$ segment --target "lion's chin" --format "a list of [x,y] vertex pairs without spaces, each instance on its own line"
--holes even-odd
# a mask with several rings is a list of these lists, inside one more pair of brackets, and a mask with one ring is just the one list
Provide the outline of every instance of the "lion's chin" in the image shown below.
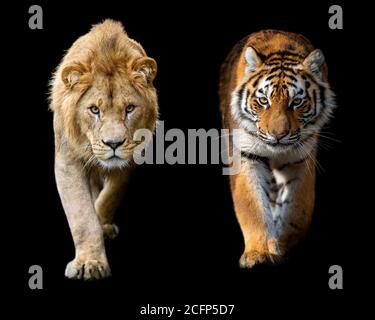
[[123,159],[118,157],[114,157],[104,160],[99,160],[99,163],[102,168],[109,169],[121,169],[126,168],[130,166],[131,161],[127,159]]

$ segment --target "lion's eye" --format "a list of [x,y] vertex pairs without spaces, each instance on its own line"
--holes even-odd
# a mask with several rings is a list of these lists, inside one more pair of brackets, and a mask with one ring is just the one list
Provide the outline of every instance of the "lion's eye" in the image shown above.
[[295,98],[292,103],[292,106],[296,107],[300,105],[302,105],[300,104],[304,101],[303,100],[302,98]]
[[268,105],[268,99],[265,97],[260,97],[258,100],[260,104],[265,106]]
[[126,109],[126,113],[128,114],[134,111],[135,107],[135,106],[131,104],[127,106]]
[[100,109],[96,106],[92,106],[89,108],[90,110],[93,114],[98,115],[100,113]]

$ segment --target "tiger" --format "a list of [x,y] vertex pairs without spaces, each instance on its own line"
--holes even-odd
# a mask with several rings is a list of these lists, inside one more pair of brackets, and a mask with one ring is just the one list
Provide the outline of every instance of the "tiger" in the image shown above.
[[234,46],[221,67],[219,85],[220,110],[222,118],[222,126],[230,132],[230,150],[237,150],[240,154],[240,170],[228,178],[236,217],[243,235],[244,249],[239,261],[240,267],[251,268],[258,264],[279,262],[282,257],[305,238],[311,223],[315,199],[316,159],[320,131],[330,120],[336,107],[335,96],[328,81],[328,69],[322,50],[314,48],[307,38],[300,34],[276,30],[264,30],[248,35]]

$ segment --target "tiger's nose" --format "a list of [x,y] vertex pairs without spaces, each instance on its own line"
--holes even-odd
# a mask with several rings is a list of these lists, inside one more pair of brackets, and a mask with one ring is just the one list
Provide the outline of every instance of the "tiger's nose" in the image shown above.
[[286,132],[277,133],[279,132],[274,133],[276,132],[271,133],[274,138],[278,141],[279,141],[283,138],[288,135],[288,132],[284,131]]
[[125,140],[102,140],[103,144],[104,144],[110,147],[114,150],[118,147],[123,144]]

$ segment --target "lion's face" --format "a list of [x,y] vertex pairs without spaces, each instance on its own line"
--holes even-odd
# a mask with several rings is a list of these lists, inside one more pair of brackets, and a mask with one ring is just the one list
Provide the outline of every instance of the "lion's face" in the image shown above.
[[54,100],[57,106],[53,106],[56,113],[55,131],[62,133],[60,144],[65,141],[69,142],[70,149],[76,157],[81,158],[87,168],[97,165],[106,169],[121,168],[130,164],[135,147],[141,142],[134,141],[133,137],[138,129],[147,129],[153,132],[155,128],[158,115],[158,107],[156,91],[152,83],[156,73],[156,62],[148,57],[138,57],[125,64],[122,59],[116,63],[109,64],[108,60],[95,57],[92,61],[81,63],[70,63],[63,67],[61,73],[62,84],[54,90]]
[[94,79],[91,87],[87,90],[78,103],[78,122],[81,123],[81,131],[87,138],[91,146],[92,151],[91,162],[97,161],[102,167],[108,168],[123,167],[129,164],[132,158],[133,151],[137,144],[133,139],[135,133],[137,129],[145,128],[153,131],[156,123],[157,113],[156,107],[149,104],[151,103],[137,91],[127,79],[118,75],[110,77],[98,76]]

